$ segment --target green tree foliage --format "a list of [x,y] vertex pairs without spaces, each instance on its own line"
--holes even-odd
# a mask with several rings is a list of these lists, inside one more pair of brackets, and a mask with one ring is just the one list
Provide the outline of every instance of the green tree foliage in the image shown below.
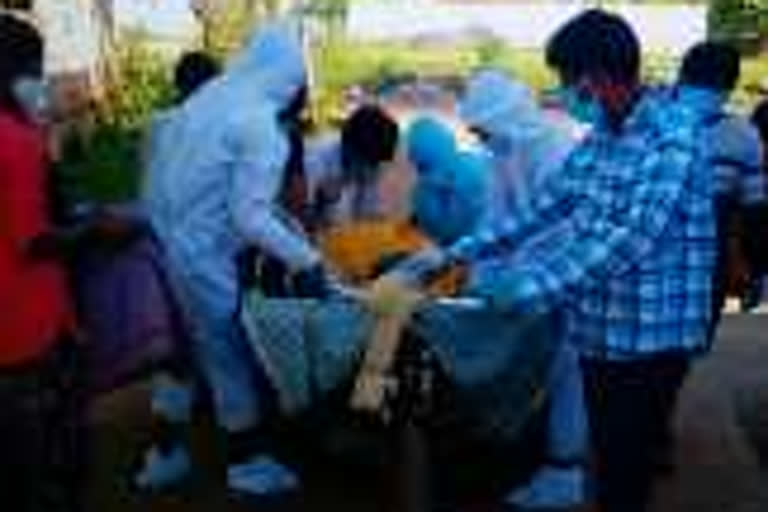
[[768,0],[712,0],[711,5],[709,19],[710,34],[714,38],[730,41],[746,51],[758,51],[764,42],[768,41]]
[[307,14],[318,21],[323,30],[321,36],[325,39],[335,38],[342,35],[349,10],[349,6],[350,0],[314,0],[308,5]]
[[244,37],[250,27],[255,24],[262,15],[274,9],[277,4],[273,1],[267,0],[259,2],[255,0],[195,0],[193,4],[193,8],[202,28],[203,46],[207,51],[220,56],[226,55],[241,44]]
[[166,107],[173,101],[173,91],[169,61],[154,53],[141,34],[134,34],[125,38],[110,57],[111,63],[111,72],[105,84],[104,97],[94,108],[90,122],[66,134],[62,144],[62,156],[56,167],[56,174],[68,202],[93,201],[100,203],[119,202],[136,196],[139,189],[142,167],[140,155],[144,132],[150,118],[158,109]]

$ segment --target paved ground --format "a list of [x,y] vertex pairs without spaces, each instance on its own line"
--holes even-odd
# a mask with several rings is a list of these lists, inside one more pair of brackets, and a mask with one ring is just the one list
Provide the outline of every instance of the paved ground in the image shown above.
[[[758,471],[755,458],[734,418],[734,399],[741,391],[762,385],[768,391],[768,316],[732,317],[726,319],[715,355],[699,364],[687,387],[682,400],[679,423],[680,438],[679,451],[680,471],[675,477],[661,483],[655,512],[768,512],[768,476]],[[371,491],[342,479],[310,489],[304,502],[287,507],[272,508],[236,506],[227,502],[211,474],[216,465],[213,449],[205,427],[198,431],[200,456],[209,468],[209,475],[201,477],[194,487],[181,496],[141,503],[129,500],[119,481],[132,453],[146,431],[146,412],[143,392],[140,387],[116,395],[102,402],[95,411],[97,453],[91,485],[91,511],[96,512],[194,512],[255,510],[276,512],[329,510],[363,512],[381,509]]]
[[768,474],[760,474],[756,465],[755,455],[746,442],[743,433],[734,420],[734,408],[740,394],[763,388],[763,397],[768,397],[768,316],[758,315],[747,317],[730,316],[724,323],[715,355],[701,362],[689,382],[681,403],[679,423],[679,457],[681,469],[677,477],[660,485],[657,512],[697,511],[762,512],[768,511]]

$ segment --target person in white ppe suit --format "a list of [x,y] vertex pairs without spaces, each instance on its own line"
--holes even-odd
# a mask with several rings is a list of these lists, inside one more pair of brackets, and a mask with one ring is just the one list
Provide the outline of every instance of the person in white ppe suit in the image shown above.
[[[527,87],[500,72],[482,71],[469,81],[460,109],[463,120],[478,137],[490,154],[495,164],[488,223],[496,223],[518,211],[530,211],[529,204],[538,187],[546,180],[557,179],[557,173],[578,142],[573,131],[547,117]],[[509,503],[520,508],[565,508],[581,504],[584,499],[585,464],[588,457],[588,433],[580,367],[577,352],[564,340],[552,368],[550,377],[551,407],[548,425],[547,462],[534,477],[527,487],[514,491],[506,498]],[[477,264],[477,269],[471,277],[473,287],[494,286],[496,282],[493,266],[507,264],[504,260],[491,261]]]
[[460,114],[463,120],[491,154],[496,163],[493,211],[493,216],[503,216],[510,211],[528,205],[536,188],[559,169],[577,143],[572,131],[548,118],[527,86],[511,79],[501,72],[491,70],[478,73],[469,82],[460,106]]
[[[191,328],[193,357],[212,394],[217,420],[228,435],[228,486],[233,491],[251,494],[263,494],[291,489],[297,484],[294,474],[260,450],[255,429],[259,426],[263,403],[254,376],[253,360],[235,320],[239,291],[237,256],[245,249],[253,246],[279,261],[319,291],[325,287],[320,254],[281,212],[278,202],[290,149],[288,135],[281,122],[297,114],[306,96],[306,72],[297,20],[286,19],[269,25],[258,31],[222,74],[177,109],[156,138],[149,164],[145,197],[153,228],[163,246],[174,288]],[[148,453],[146,483],[149,488],[155,475],[163,485],[174,477],[151,471],[153,466],[162,467],[164,459],[183,461],[179,446],[164,454],[156,450]],[[180,470],[184,464],[170,465]]]

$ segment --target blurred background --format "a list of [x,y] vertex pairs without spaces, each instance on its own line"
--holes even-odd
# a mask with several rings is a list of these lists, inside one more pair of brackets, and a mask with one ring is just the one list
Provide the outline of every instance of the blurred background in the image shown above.
[[[498,0],[302,0],[301,5],[308,30],[313,64],[312,116],[316,130],[336,124],[352,101],[367,93],[392,90],[417,79],[452,86],[477,67],[492,65],[505,68],[542,92],[554,83],[544,64],[541,49],[550,34],[577,10],[597,6],[618,10],[631,21],[642,38],[646,52],[645,73],[652,83],[673,77],[680,54],[693,43],[710,35],[736,43],[744,55],[743,81],[734,101],[734,108],[747,109],[768,89],[768,0],[636,0],[632,1]],[[171,69],[181,51],[203,47],[223,59],[240,45],[246,33],[262,19],[298,6],[295,0],[3,0],[0,5],[36,21],[49,41],[46,64],[56,92],[57,120],[54,141],[61,174],[91,200],[116,201],[135,195],[139,173],[138,148],[141,133],[151,113],[171,102]]]

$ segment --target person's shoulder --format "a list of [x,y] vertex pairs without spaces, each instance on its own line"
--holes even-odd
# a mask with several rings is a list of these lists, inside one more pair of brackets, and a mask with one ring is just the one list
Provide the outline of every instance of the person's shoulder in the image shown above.
[[644,92],[643,99],[648,109],[659,119],[674,118],[689,118],[692,120],[697,116],[701,115],[700,111],[693,105],[689,102],[682,100],[676,93],[676,89],[669,87],[656,87],[648,89]]
[[711,131],[712,141],[720,152],[750,165],[760,166],[762,159],[762,141],[758,130],[746,117],[736,114],[730,114]]
[[179,107],[170,107],[156,112],[151,116],[150,123],[152,125],[161,125],[166,123],[173,119],[179,111]]
[[643,103],[644,116],[649,128],[661,139],[673,138],[678,140],[685,139],[693,140],[698,137],[697,132],[701,127],[702,115],[701,111],[688,103],[676,98],[671,88],[663,88],[659,87],[648,91],[644,94]]
[[45,143],[43,131],[33,124],[24,122],[9,114],[0,112],[0,154],[7,158],[9,155],[18,156],[31,156],[43,152]]
[[275,109],[265,105],[255,105],[228,112],[214,123],[216,124],[210,128],[221,134],[228,143],[243,144],[252,147],[258,147],[263,143],[270,144],[275,140],[279,140],[285,136],[277,119],[278,113]]
[[722,121],[718,124],[722,129],[727,130],[740,137],[747,139],[756,140],[758,143],[760,139],[758,130],[747,117],[736,112],[724,111]]
[[29,143],[39,141],[42,136],[42,130],[34,125],[23,121],[8,113],[0,112],[0,139],[6,142],[10,142]]
[[146,133],[151,137],[155,137],[165,128],[171,125],[176,116],[173,115],[177,113],[177,108],[172,108],[159,111],[152,115],[152,116],[147,124]]
[[195,132],[204,131],[213,139],[220,136],[231,137],[240,134],[251,135],[258,132],[267,133],[273,131],[277,126],[278,109],[272,103],[265,101],[244,101],[238,104],[227,98],[222,99],[221,93],[227,91],[217,87],[213,83],[210,88],[192,96],[186,101],[170,111],[170,117],[178,122],[186,130]]

